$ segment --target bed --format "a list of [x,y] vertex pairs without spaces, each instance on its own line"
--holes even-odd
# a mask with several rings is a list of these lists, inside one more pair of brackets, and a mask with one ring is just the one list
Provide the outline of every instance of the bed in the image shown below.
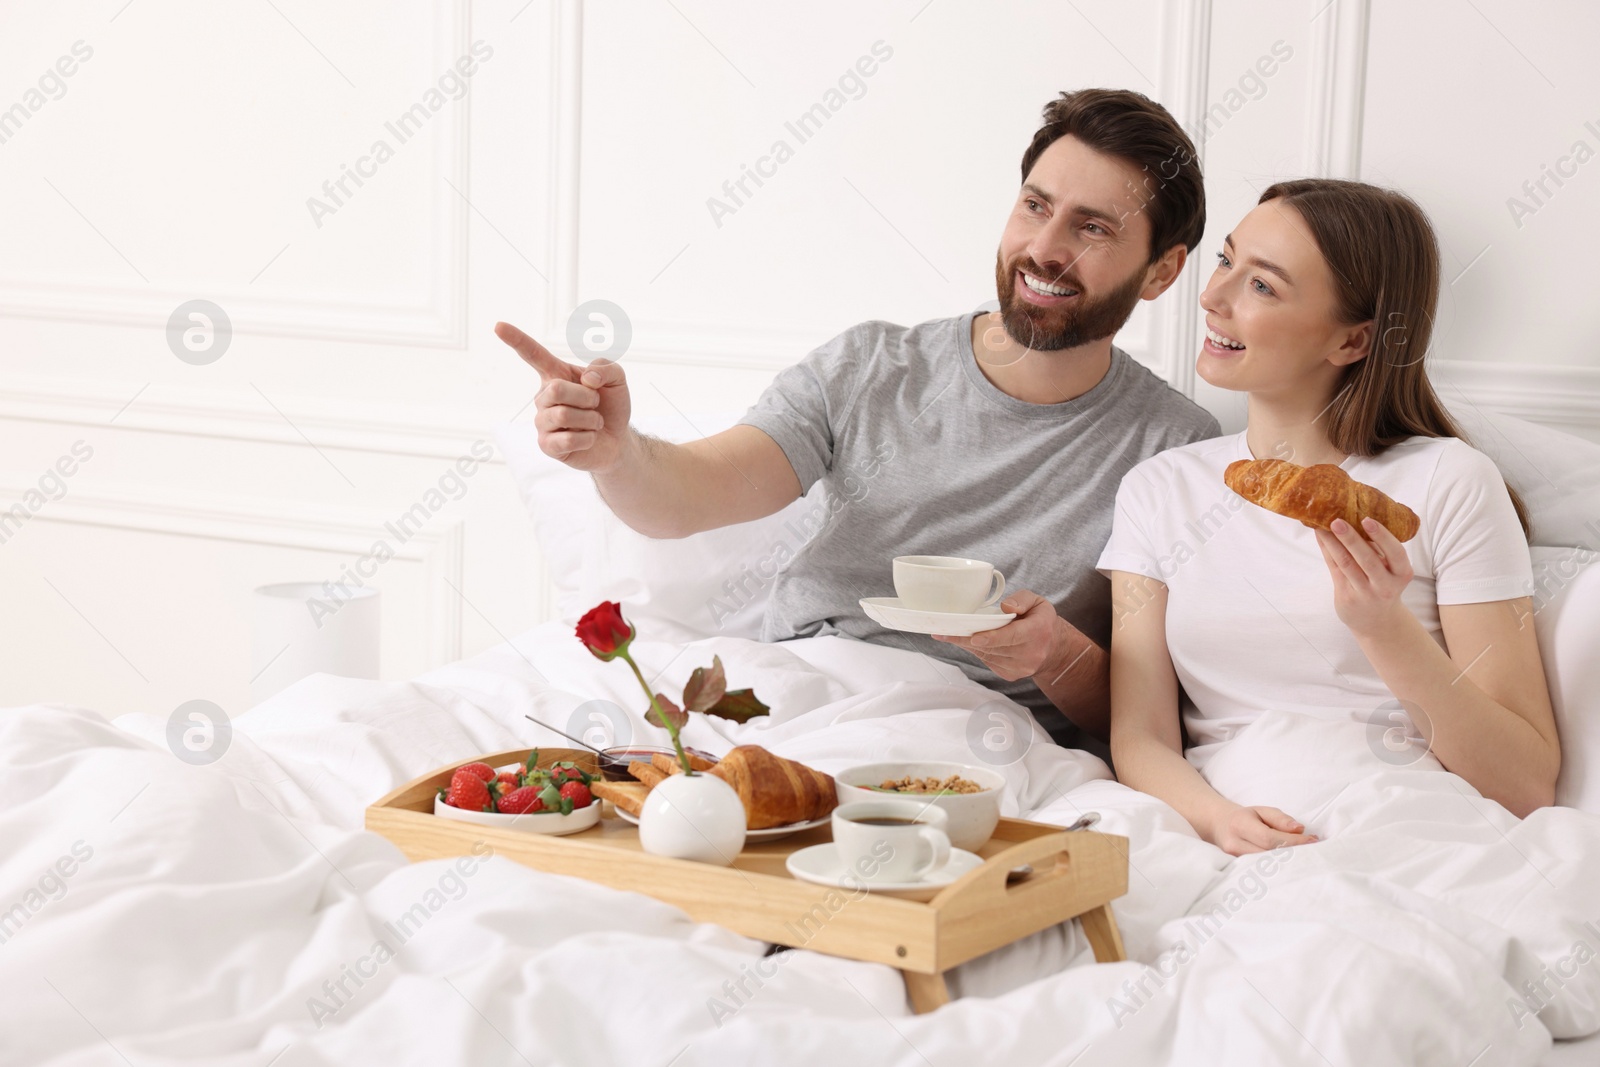
[[[585,480],[537,458],[526,429],[504,428],[500,441],[536,520],[562,617],[474,657],[397,685],[312,676],[237,718],[221,760],[191,767],[168,752],[166,719],[53,706],[22,707],[0,714],[0,1064],[103,1064],[709,1064],[1236,1063],[1579,1064],[1599,1059],[1600,978],[1600,632],[1599,448],[1549,430],[1470,412],[1467,428],[1525,494],[1535,516],[1536,614],[1567,754],[1555,807],[1519,823],[1454,778],[1376,759],[1370,727],[1267,718],[1241,735],[1235,760],[1207,771],[1301,815],[1326,841],[1274,861],[1229,857],[1202,841],[1166,805],[1116,784],[1098,758],[1049,745],[1028,717],[946,665],[915,654],[829,636],[768,645],[752,639],[762,602],[757,562],[792,533],[803,509],[680,542],[649,542],[607,518]],[[1077,929],[1059,928],[957,969],[951,1006],[912,1016],[898,971],[799,951],[781,954],[647,898],[527,869],[494,856],[411,864],[387,841],[359,829],[366,804],[422,772],[484,752],[564,741],[527,723],[524,714],[619,742],[652,740],[630,672],[592,659],[572,635],[571,617],[602,598],[620,599],[641,633],[634,655],[669,693],[715,653],[735,686],[754,686],[773,714],[744,725],[696,717],[685,741],[714,753],[748,740],[829,771],[872,759],[976,759],[974,721],[1024,739],[1007,757],[1005,813],[1065,825],[1089,810],[1130,841],[1129,893],[1114,905],[1131,961],[1097,966]]]

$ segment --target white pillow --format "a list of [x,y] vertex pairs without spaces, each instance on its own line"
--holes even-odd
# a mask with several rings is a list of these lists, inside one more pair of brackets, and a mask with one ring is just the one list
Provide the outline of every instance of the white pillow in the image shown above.
[[[678,539],[651,539],[627,527],[601,500],[590,476],[573,470],[541,453],[532,422],[498,425],[495,436],[533,521],[555,591],[556,607],[562,619],[574,623],[582,613],[605,599],[623,603],[628,619],[655,641],[690,641],[713,636],[736,636],[758,639],[775,572],[808,541],[826,514],[821,482],[807,495],[771,516]],[[639,418],[633,423],[640,431],[677,443],[734,426],[742,412],[695,413],[692,420]]]
[[1561,431],[1502,414],[1486,412],[1468,404],[1451,407],[1451,414],[1476,448],[1492,458],[1507,481],[1520,494],[1529,512],[1533,545],[1569,548],[1582,546],[1600,552],[1600,445]]
[[1600,655],[1600,566],[1594,565],[1600,554],[1583,549],[1534,548],[1534,620],[1562,743],[1562,765],[1556,792],[1557,803],[1600,814]]

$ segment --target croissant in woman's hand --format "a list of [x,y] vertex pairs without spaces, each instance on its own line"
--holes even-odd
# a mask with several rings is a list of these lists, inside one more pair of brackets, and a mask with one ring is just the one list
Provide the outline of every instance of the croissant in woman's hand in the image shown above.
[[1308,527],[1330,529],[1332,522],[1340,517],[1366,538],[1361,519],[1369,516],[1388,529],[1401,543],[1410,540],[1419,530],[1420,520],[1410,508],[1396,502],[1376,488],[1357,482],[1337,465],[1321,464],[1304,467],[1282,459],[1238,460],[1227,466],[1223,477],[1228,486],[1245,499],[1268,510],[1299,520]]

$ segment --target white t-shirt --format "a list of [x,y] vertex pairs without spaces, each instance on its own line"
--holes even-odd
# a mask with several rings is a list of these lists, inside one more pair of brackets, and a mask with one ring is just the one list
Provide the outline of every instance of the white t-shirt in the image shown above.
[[[1161,580],[1168,588],[1165,637],[1184,695],[1181,712],[1193,745],[1223,742],[1263,712],[1274,709],[1326,717],[1367,719],[1375,710],[1395,699],[1334,609],[1332,579],[1311,528],[1247,502],[1224,484],[1223,471],[1234,460],[1253,458],[1242,433],[1170,449],[1136,465],[1120,483],[1110,540],[1098,560],[1098,570],[1131,572]],[[1374,486],[1419,514],[1420,530],[1405,546],[1415,574],[1401,599],[1443,648],[1437,606],[1508,600],[1532,594],[1530,553],[1501,474],[1490,459],[1456,438],[1411,437],[1375,457],[1350,457],[1340,466],[1356,480]]]

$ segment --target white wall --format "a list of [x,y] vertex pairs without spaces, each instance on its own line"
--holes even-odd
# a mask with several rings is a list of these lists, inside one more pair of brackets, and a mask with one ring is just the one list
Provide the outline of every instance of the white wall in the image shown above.
[[[567,316],[579,302],[603,297],[625,308],[634,327],[627,365],[640,409],[660,416],[747,405],[779,366],[866,317],[913,321],[960,312],[992,297],[993,252],[1040,106],[1061,89],[1099,84],[1138,88],[1162,101],[1204,141],[1212,223],[1194,269],[1118,339],[1181,388],[1194,391],[1195,298],[1216,244],[1270,180],[1311,173],[1398,184],[1420,199],[1439,227],[1448,268],[1435,368],[1447,397],[1600,436],[1600,325],[1586,253],[1600,220],[1600,162],[1585,162],[1534,205],[1522,188],[1584,141],[1600,152],[1600,76],[1581,50],[1600,37],[1600,10],[1588,4],[1497,0],[1201,0],[739,4],[726,0],[417,0],[203,4],[195,0],[35,4],[0,4],[0,109],[23,107],[0,132],[0,194],[9,208],[0,249],[0,500],[18,502],[79,441],[94,453],[0,547],[0,705],[43,699],[162,714],[195,697],[241,711],[249,702],[248,590],[267,581],[335,579],[499,422],[525,412],[538,381],[490,335],[496,318],[514,319],[563,352]],[[398,679],[497,642],[547,615],[540,561],[503,464],[484,465],[372,581],[385,593],[383,676]],[[207,366],[181,362],[167,345],[168,316],[196,297],[220,304],[235,327],[228,351]],[[315,218],[306,201],[358,163],[371,175],[331,212]],[[429,111],[427,92],[481,41],[461,98]],[[804,144],[787,126],[818,102],[838,107]],[[420,102],[427,119],[404,144],[384,125]],[[749,167],[768,173],[734,202],[723,190]],[[1238,409],[1200,384],[1198,396],[1233,421]],[[383,138],[393,158],[362,163]],[[1513,218],[1511,196],[1537,209]]]

